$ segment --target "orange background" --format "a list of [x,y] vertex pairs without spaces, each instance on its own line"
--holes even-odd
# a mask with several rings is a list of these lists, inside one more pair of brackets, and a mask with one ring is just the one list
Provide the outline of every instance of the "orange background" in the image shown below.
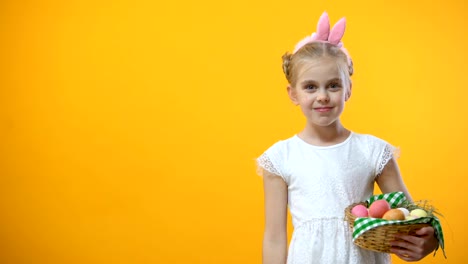
[[343,16],[347,16],[348,28],[343,40],[355,62],[353,94],[343,116],[344,125],[357,132],[374,134],[401,148],[400,168],[414,199],[430,199],[444,215],[442,222],[445,233],[447,260],[439,252],[435,258],[429,256],[419,263],[468,263],[465,249],[467,230],[463,217],[466,204],[467,125],[466,78],[468,11],[465,1],[247,1],[166,1],[134,0],[106,1],[3,0],[0,7],[0,263],[10,264],[177,263],[260,263],[263,226],[263,194],[261,178],[255,175],[254,159],[276,141],[290,136],[302,128],[304,120],[299,110],[290,103],[285,91],[286,82],[281,70],[281,55],[306,35],[312,33],[322,11],[327,10],[333,23]]

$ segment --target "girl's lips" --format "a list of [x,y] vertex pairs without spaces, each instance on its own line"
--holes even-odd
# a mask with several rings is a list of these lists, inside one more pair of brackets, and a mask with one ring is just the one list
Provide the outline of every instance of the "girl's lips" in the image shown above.
[[333,108],[331,107],[317,107],[319,108],[314,108],[315,111],[320,112],[327,112],[331,110]]

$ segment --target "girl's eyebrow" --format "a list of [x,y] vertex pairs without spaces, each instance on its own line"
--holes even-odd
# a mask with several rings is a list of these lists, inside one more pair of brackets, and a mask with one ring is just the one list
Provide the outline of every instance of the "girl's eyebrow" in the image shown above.
[[[301,85],[312,83],[317,83],[317,81],[308,79],[303,81],[302,80]],[[335,82],[340,82],[343,80],[340,78],[333,78],[327,81],[326,82],[326,83]]]
[[312,83],[316,83],[316,81],[312,80],[305,80],[300,83],[302,84],[307,84]]
[[340,78],[335,78],[328,80],[328,82],[340,82],[343,80]]

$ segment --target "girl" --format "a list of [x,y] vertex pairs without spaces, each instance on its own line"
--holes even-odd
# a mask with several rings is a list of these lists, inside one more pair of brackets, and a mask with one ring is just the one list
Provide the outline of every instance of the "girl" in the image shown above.
[[[343,18],[330,30],[328,16],[325,12],[319,20],[317,32],[298,43],[294,52],[283,56],[283,69],[288,81],[287,92],[292,102],[300,107],[307,120],[305,127],[302,131],[288,139],[277,142],[261,155],[257,160],[264,183],[265,207],[265,228],[263,244],[263,263],[326,263],[354,263],[358,264],[371,263],[391,263],[389,254],[361,249],[353,244],[352,235],[344,219],[344,208],[353,203],[363,201],[373,195],[374,181],[378,184],[383,193],[401,191],[411,200],[392,154],[394,148],[386,142],[374,136],[354,133],[343,126],[340,119],[345,103],[351,97],[352,85],[350,78],[353,72],[352,62],[341,42],[346,22]],[[418,261],[437,248],[438,244],[433,227],[426,227],[417,231],[416,236],[398,235],[404,241],[392,243],[392,252],[405,261]],[[292,216],[294,232],[287,251],[287,209],[288,205]]]

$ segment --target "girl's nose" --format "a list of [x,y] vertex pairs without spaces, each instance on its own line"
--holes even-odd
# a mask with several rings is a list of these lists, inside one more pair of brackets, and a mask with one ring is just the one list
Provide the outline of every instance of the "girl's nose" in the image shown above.
[[317,95],[317,101],[318,101],[322,103],[328,103],[330,99],[328,94],[327,91],[319,90],[318,94]]

